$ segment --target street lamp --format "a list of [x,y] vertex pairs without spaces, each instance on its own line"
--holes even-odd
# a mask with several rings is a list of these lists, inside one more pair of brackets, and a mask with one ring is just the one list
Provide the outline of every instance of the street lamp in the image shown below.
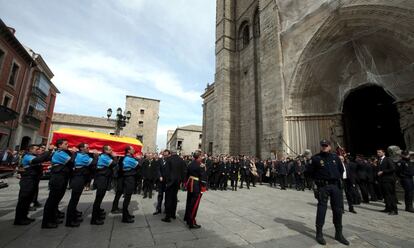
[[[128,124],[131,117],[131,111],[127,111],[122,114],[122,108],[118,107],[116,113],[116,126],[115,135],[119,136],[120,134],[120,132],[126,125],[127,122]],[[111,116],[112,114],[113,113],[111,108],[108,108],[107,113],[108,121]]]

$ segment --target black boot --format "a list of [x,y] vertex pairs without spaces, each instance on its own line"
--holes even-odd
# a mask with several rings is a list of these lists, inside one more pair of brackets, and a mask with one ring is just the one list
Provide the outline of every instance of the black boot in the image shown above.
[[345,238],[342,233],[342,227],[335,227],[335,240],[336,240],[341,243],[348,246],[349,244],[349,243]]
[[316,240],[319,244],[324,245],[326,245],[326,242],[323,236],[322,227],[320,226],[316,226]]

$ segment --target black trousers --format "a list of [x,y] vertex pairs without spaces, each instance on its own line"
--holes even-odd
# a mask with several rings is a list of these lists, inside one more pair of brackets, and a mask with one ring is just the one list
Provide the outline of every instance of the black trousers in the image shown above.
[[231,184],[232,190],[236,190],[237,192],[238,177],[236,176],[232,176],[231,179]]
[[[354,192],[356,189],[352,183],[347,179],[346,179],[342,181],[344,186],[343,186],[348,205],[350,211],[353,210],[353,205],[355,201],[354,196],[355,198],[355,192]],[[342,200],[342,208],[344,209],[343,205],[344,205]]]
[[378,200],[377,195],[375,191],[375,186],[374,182],[368,182],[368,189],[370,197],[371,202],[372,201],[376,201]]
[[142,176],[140,175],[136,175],[136,184],[135,182],[136,188],[135,193],[137,194],[141,194],[141,192],[143,189],[143,183]]
[[405,202],[405,210],[413,210],[413,200],[414,186],[413,179],[411,178],[402,178],[400,181],[402,186],[404,190]]
[[249,190],[250,184],[250,175],[242,175],[240,179],[240,188],[243,188],[243,182],[246,182],[246,185]]
[[136,176],[134,175],[127,175],[129,176],[124,176],[123,182],[124,196],[123,206],[122,213],[122,217],[124,220],[129,218],[130,213],[129,212],[128,208],[129,208],[130,201],[133,193],[134,193],[136,182]]
[[166,186],[165,198],[166,218],[169,218],[177,216],[176,215],[177,202],[178,200],[177,196],[179,188],[179,184],[178,182],[174,182],[169,185]]
[[226,175],[221,175],[220,180],[220,189],[227,189],[228,183],[228,176]]
[[49,195],[45,203],[42,224],[43,226],[49,223],[57,223],[57,216],[58,206],[65,193],[67,184],[67,177],[64,172],[52,173],[49,182]]
[[99,219],[100,217],[101,205],[104,198],[109,185],[110,181],[109,177],[103,174],[96,173],[94,181],[94,185],[96,189],[96,194],[95,199],[93,204],[92,215],[91,221],[95,221]]
[[81,173],[74,175],[71,180],[71,184],[70,186],[72,191],[71,193],[71,197],[68,205],[66,217],[66,224],[69,224],[77,219],[76,210],[85,185],[85,176]]
[[29,176],[22,176],[19,183],[20,187],[17,205],[16,204],[15,222],[21,221],[27,219],[27,217],[31,203],[35,194],[36,186],[37,179],[33,177]]
[[359,184],[358,182],[361,191],[362,199],[364,203],[369,203],[369,199],[368,182],[365,180],[361,180],[360,182],[359,180]]
[[285,175],[279,175],[280,185],[281,189],[286,189],[287,183],[287,176]]
[[38,203],[38,196],[39,190],[40,176],[36,178],[36,182],[34,186],[35,186],[33,200],[32,202],[34,203]]
[[[166,186],[165,182],[158,182],[158,190],[157,203],[156,210],[160,212],[161,212],[162,208],[162,204],[164,196],[166,190]],[[165,201],[164,204],[165,206]]]
[[185,220],[188,225],[192,225],[197,224],[196,222],[196,218],[200,202],[202,195],[200,192],[187,192],[187,196],[185,213],[184,222]]
[[316,219],[316,227],[323,227],[325,220],[326,213],[327,209],[327,203],[330,198],[330,202],[333,214],[333,223],[336,228],[342,228],[342,205],[343,197],[341,189],[336,185],[330,184],[322,187],[318,187],[318,201]]
[[301,175],[297,175],[296,173],[295,178],[296,185],[295,185],[297,190],[304,190],[305,186],[304,183],[304,179]]
[[389,211],[393,211],[398,212],[397,206],[397,202],[395,186],[395,182],[381,182],[381,190],[383,194],[386,207],[384,208]]
[[124,177],[120,176],[116,178],[116,182],[115,195],[112,206],[112,210],[115,210],[119,208],[119,201],[123,193],[123,178]]
[[152,179],[144,179],[143,182],[143,195],[145,196],[149,195],[148,196],[152,197],[152,194],[154,186],[154,180]]
[[270,186],[275,186],[276,188],[277,180],[277,175],[273,173],[270,175],[270,179],[269,180]]

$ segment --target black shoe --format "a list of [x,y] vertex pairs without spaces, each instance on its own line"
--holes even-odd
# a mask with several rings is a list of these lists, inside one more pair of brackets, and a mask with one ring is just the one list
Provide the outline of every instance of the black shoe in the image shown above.
[[386,209],[382,210],[380,210],[380,212],[387,213],[391,212],[390,211]]
[[65,226],[68,227],[79,227],[80,226],[80,222],[75,221],[71,221],[73,222],[68,223],[67,222]]
[[389,215],[398,215],[398,212],[394,211],[392,211],[387,214]]
[[189,225],[189,229],[197,229],[201,228],[201,226],[196,224],[192,225]]
[[157,210],[157,211],[152,214],[155,215],[161,214],[161,211]]
[[414,213],[414,209],[408,209],[405,211],[412,213]]
[[22,219],[24,220],[16,220],[14,221],[14,225],[28,225],[32,223],[33,222],[27,219]]
[[45,223],[47,224],[42,224],[41,228],[46,229],[51,229],[56,228],[59,226],[55,223]]
[[171,219],[166,217],[162,219],[161,220],[161,221],[169,223],[171,222]]
[[103,225],[104,223],[104,221],[100,219],[95,219],[97,220],[91,220],[90,224],[93,225]]
[[335,235],[335,240],[336,240],[341,243],[347,246],[349,245],[349,241],[346,240],[342,233],[342,229],[337,229]]
[[34,207],[38,208],[43,206],[42,205],[41,203],[37,201],[38,202],[34,202],[33,204],[33,208]]
[[33,222],[37,219],[26,217],[25,219],[31,221],[29,222]]
[[147,195],[145,195],[144,194],[143,199],[147,198]]
[[322,245],[326,245],[326,242],[323,236],[322,228],[321,227],[317,227],[316,237],[316,241],[320,244]]
[[127,218],[122,218],[122,222],[125,223],[133,223],[136,221],[134,219],[130,218],[129,219],[129,215]]
[[348,211],[355,214],[357,214],[357,212],[353,209],[352,209]]
[[116,208],[117,209],[112,209],[111,212],[113,214],[121,214],[122,213],[122,209]]

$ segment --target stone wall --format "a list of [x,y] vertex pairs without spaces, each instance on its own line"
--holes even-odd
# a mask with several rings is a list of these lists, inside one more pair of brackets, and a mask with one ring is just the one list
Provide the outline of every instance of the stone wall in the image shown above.
[[[339,1],[323,0],[300,1],[296,0],[217,0],[216,61],[216,74],[214,88],[214,103],[211,97],[204,98],[204,151],[208,146],[208,142],[214,143],[214,154],[224,153],[258,155],[269,158],[271,152],[282,153],[303,152],[303,149],[310,148],[315,152],[319,139],[328,138],[335,143],[343,144],[342,106],[347,96],[351,91],[367,85],[379,85],[396,100],[401,119],[401,127],[408,147],[413,149],[414,137],[411,124],[414,68],[414,1],[360,0],[343,0]],[[253,26],[256,8],[259,10],[260,35],[255,39]],[[242,27],[249,25],[249,45],[243,46]],[[213,132],[215,138],[210,142]]]
[[138,138],[142,137],[143,148],[142,153],[150,152],[157,152],[157,147],[156,143],[157,135],[157,131],[159,115],[159,106],[160,102],[159,100],[133,96],[126,96],[126,106],[125,111],[131,111],[131,118],[121,132],[121,135],[134,138]]

